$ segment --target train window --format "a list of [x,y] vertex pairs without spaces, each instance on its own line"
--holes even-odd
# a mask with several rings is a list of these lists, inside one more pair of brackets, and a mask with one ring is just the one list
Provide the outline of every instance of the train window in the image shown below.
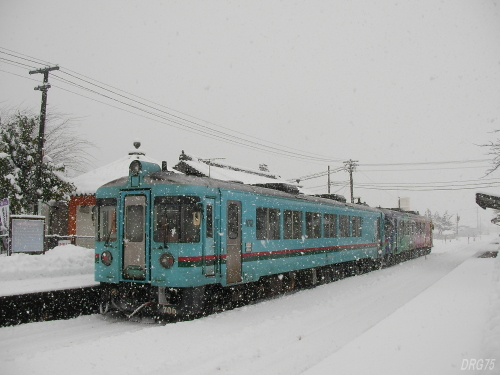
[[96,203],[98,215],[97,236],[96,241],[115,241],[117,237],[116,230],[116,210],[117,200],[113,198],[106,198],[104,199],[97,199]]
[[320,238],[321,236],[321,217],[320,213],[308,212],[306,212],[306,236],[309,238]]
[[280,239],[280,213],[279,209],[268,208],[262,207],[256,207],[256,236],[257,240],[267,240]]
[[374,224],[375,226],[374,231],[376,235],[375,239],[376,239],[377,242],[380,241],[381,238],[380,223],[381,222],[380,217],[377,217],[377,218]]
[[300,211],[284,210],[284,239],[302,239],[302,212]]
[[362,217],[356,216],[354,216],[350,219],[352,219],[352,237],[361,237],[362,235]]
[[227,209],[227,222],[228,238],[231,239],[237,239],[239,235],[239,208],[237,204],[231,203],[229,203]]
[[125,228],[126,240],[133,242],[140,242],[144,241],[144,205],[130,205],[126,207],[126,213],[125,217],[126,219],[125,224]]
[[324,214],[324,225],[323,223],[324,229],[324,237],[327,238],[332,238],[337,237],[337,228],[336,230],[337,224],[337,215],[333,214]]
[[350,223],[349,216],[345,215],[339,215],[339,233],[340,237],[350,237]]
[[213,238],[213,206],[211,205],[207,205],[206,208],[206,213],[207,217],[206,222],[206,237],[209,238]]
[[159,242],[170,242],[174,243],[178,242],[183,243],[196,242],[200,242],[200,227],[198,218],[200,217],[200,198],[189,196],[173,196],[169,197],[155,197],[154,202],[154,241]]

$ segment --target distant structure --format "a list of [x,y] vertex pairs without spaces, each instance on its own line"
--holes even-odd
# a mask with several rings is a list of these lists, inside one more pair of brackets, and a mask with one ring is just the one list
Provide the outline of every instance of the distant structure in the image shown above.
[[410,198],[408,197],[401,197],[403,198],[399,198],[399,208],[405,211],[410,211]]

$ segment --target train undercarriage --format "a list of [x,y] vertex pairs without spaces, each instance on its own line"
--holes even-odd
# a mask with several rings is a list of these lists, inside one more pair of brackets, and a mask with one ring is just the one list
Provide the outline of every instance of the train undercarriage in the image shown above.
[[144,317],[151,317],[157,320],[188,320],[223,311],[283,294],[332,282],[348,277],[358,275],[413,259],[430,253],[431,248],[421,248],[394,254],[389,254],[377,260],[368,258],[359,260],[265,276],[254,282],[224,287],[219,284],[211,284],[199,287],[179,288],[160,287],[145,283],[134,283],[124,282],[116,284],[101,283],[101,293],[100,312],[104,315],[118,312],[128,318],[135,316]]

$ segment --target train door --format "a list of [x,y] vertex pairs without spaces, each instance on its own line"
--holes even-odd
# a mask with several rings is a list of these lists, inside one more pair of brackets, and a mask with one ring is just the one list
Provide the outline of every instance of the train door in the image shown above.
[[226,282],[229,284],[239,282],[241,281],[241,249],[242,245],[241,232],[241,201],[228,201],[226,208],[227,209],[226,216],[227,225],[226,234],[226,245],[227,249],[226,264]]
[[147,250],[149,245],[149,237],[147,228],[149,228],[150,196],[150,191],[132,191],[128,192],[123,192],[121,197],[123,210],[122,226],[122,255],[123,253],[122,275],[123,279],[147,281],[149,277],[148,267],[149,259]]
[[377,217],[374,223],[374,241],[377,245],[377,256],[380,256],[381,252],[381,216]]
[[386,254],[391,254],[395,251],[397,234],[397,223],[395,219],[391,219],[390,217],[386,216],[384,222],[385,245],[386,247],[384,252],[384,256]]
[[215,231],[214,222],[215,224],[215,214],[214,210],[215,204],[214,205],[215,199],[206,197],[204,200],[204,218],[205,228],[204,226],[205,235],[201,237],[204,239],[204,256],[203,271],[206,277],[211,277],[215,276],[216,255],[215,251],[216,247],[214,235]]

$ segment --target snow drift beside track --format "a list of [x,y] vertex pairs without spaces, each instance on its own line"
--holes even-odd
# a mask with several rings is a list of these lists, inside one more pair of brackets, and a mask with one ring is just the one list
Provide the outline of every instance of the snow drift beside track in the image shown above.
[[12,256],[0,255],[0,281],[23,280],[29,279],[50,278],[61,276],[69,276],[76,275],[93,274],[94,270],[94,250],[72,245],[67,245],[63,246],[59,246],[40,255],[31,255],[20,253],[14,253]]

